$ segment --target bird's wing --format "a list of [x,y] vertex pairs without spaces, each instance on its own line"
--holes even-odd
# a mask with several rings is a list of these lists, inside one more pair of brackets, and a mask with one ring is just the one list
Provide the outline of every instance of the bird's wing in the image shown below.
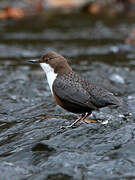
[[96,107],[101,108],[99,107],[104,107],[108,105],[120,105],[121,103],[119,99],[116,96],[112,95],[114,94],[105,89],[100,86],[97,86],[94,84],[91,85],[93,86],[89,85],[89,92],[91,99],[91,101]]
[[87,92],[80,84],[76,82],[75,84],[71,83],[66,83],[68,82],[63,81],[60,79],[56,79],[53,84],[53,90],[58,97],[62,100],[64,100],[75,104],[83,107],[87,107],[88,109],[88,106],[91,110],[95,110],[97,109],[96,106],[93,105],[90,100],[90,96]]

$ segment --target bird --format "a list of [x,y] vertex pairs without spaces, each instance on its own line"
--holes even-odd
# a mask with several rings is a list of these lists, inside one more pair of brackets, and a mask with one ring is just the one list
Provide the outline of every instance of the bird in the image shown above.
[[51,92],[51,93],[57,104],[66,110],[73,113],[80,114],[82,115],[70,125],[66,128],[72,127],[81,121],[85,123],[85,119],[95,110],[99,110],[101,108],[112,105],[119,106],[120,106],[121,102],[120,99],[103,87],[89,81],[89,80],[82,77],[79,74],[72,70],[71,66],[68,63],[66,58],[61,55],[57,53],[52,51],[53,52],[48,52],[43,55],[38,59],[29,60],[29,62],[36,64],[40,64],[41,67],[44,71],[46,75],[47,79]]

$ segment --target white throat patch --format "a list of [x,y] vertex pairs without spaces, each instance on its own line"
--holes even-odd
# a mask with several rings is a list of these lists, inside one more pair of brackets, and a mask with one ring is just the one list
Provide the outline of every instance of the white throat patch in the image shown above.
[[40,63],[40,65],[46,74],[48,83],[51,90],[51,94],[52,92],[52,87],[53,83],[56,78],[57,74],[55,72],[54,74],[54,69],[49,65],[45,63]]

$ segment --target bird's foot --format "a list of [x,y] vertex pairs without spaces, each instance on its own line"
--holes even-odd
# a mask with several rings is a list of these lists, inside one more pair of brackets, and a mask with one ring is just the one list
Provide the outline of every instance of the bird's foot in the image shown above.
[[76,128],[74,127],[76,127],[76,123],[77,124],[81,121],[82,117],[80,118],[79,118],[70,125],[66,126],[62,126],[61,129]]
[[95,119],[91,119],[87,118],[82,121],[82,122],[87,124],[92,123],[97,123],[99,121]]
[[72,123],[71,125],[65,126],[61,126],[61,130],[62,129],[75,128],[76,126],[76,125],[81,121],[77,119],[77,120]]
[[64,127],[63,125],[61,128],[62,129],[73,128],[74,127],[75,128],[77,126],[74,126],[82,121],[83,122],[90,113],[85,114],[87,113],[83,113],[82,116],[75,121],[70,125]]
[[66,126],[61,126],[61,129],[64,130],[70,128],[75,128],[77,126],[75,125],[71,125],[73,124]]

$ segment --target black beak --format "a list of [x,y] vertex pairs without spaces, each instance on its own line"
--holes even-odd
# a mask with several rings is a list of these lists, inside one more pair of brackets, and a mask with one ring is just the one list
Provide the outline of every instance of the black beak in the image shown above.
[[28,62],[36,64],[39,64],[40,63],[38,59],[34,59],[32,60],[28,60]]

